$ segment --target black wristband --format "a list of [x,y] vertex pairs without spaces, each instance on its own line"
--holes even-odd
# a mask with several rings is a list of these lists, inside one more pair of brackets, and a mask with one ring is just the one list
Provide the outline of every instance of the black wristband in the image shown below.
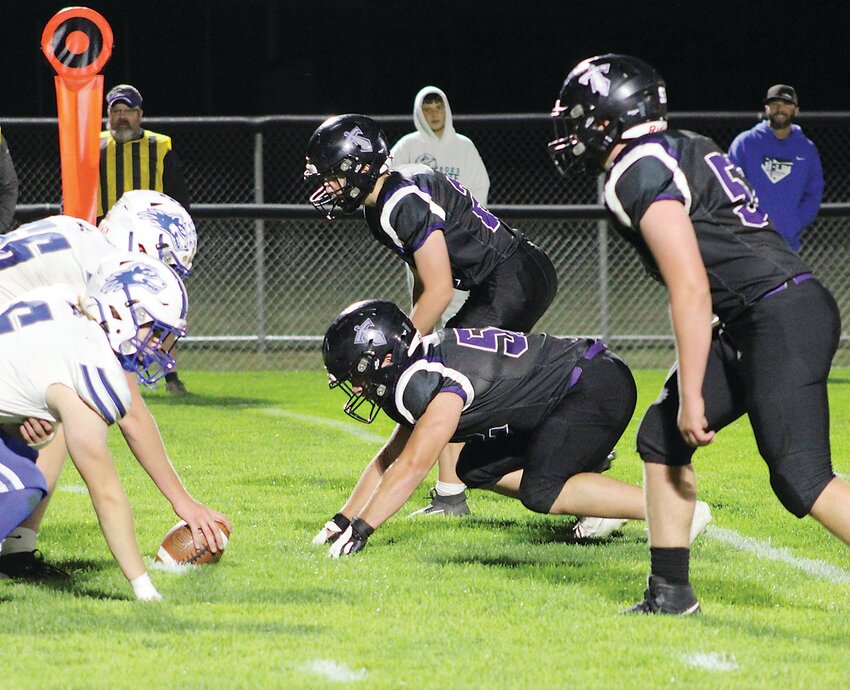
[[356,532],[364,539],[368,539],[373,533],[375,529],[359,517],[355,517],[351,522],[352,530]]
[[335,523],[340,529],[340,531],[345,531],[351,523],[351,522],[346,516],[341,513],[336,513],[333,517],[331,521]]

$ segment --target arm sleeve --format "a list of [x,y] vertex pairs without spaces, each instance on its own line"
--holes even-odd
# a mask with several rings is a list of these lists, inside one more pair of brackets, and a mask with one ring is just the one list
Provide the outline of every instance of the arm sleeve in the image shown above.
[[807,184],[800,202],[799,211],[800,222],[802,227],[806,227],[814,221],[818,214],[824,188],[824,181],[821,161],[816,147],[812,144],[812,154],[813,164],[810,170]]
[[163,192],[177,201],[184,207],[187,212],[190,212],[190,200],[188,190],[183,175],[181,166],[179,160],[173,150],[169,150],[164,157],[163,178]]
[[409,138],[407,134],[397,141],[390,151],[391,160],[390,165],[391,168],[395,168],[401,165],[412,163],[408,144]]
[[483,206],[487,206],[490,184],[490,180],[485,166],[477,149],[474,144],[470,140],[469,165],[469,172],[461,182],[471,193],[476,200]]
[[4,138],[0,142],[0,232],[7,232],[12,226],[18,195],[19,184],[16,171],[6,142]]

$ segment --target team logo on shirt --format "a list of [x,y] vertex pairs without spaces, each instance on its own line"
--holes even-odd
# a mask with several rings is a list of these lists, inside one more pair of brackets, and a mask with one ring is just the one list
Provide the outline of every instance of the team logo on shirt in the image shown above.
[[414,162],[416,163],[423,164],[427,166],[433,170],[437,170],[437,159],[431,154],[426,152],[417,157]]
[[777,183],[786,177],[791,174],[794,163],[789,160],[783,160],[772,158],[765,156],[762,162],[761,167],[765,174],[772,183]]
[[176,249],[188,249],[188,229],[179,216],[167,213],[157,209],[150,208],[138,214],[141,219],[148,220],[157,225],[167,230],[175,239],[178,245]]
[[367,318],[361,325],[353,327],[357,334],[354,341],[357,344],[369,345],[370,343],[374,346],[382,346],[387,344],[386,338],[382,331],[378,330],[371,319]]
[[586,70],[578,79],[579,83],[584,86],[589,86],[592,92],[607,98],[609,93],[611,82],[605,75],[610,71],[610,64],[606,63],[600,65],[592,64],[588,64]]
[[104,283],[101,291],[108,292],[121,290],[132,285],[141,285],[153,294],[159,293],[168,286],[153,267],[144,264],[138,263],[125,266],[121,271],[110,276]]
[[373,152],[372,142],[365,136],[360,128],[356,126],[353,130],[348,131],[343,134],[347,141],[348,141],[359,147],[364,152],[369,153]]

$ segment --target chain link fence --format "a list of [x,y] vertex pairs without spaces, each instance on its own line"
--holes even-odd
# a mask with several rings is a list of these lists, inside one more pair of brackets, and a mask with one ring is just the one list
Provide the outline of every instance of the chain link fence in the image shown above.
[[[192,278],[187,283],[190,299],[189,336],[180,348],[180,369],[312,369],[320,366],[319,348],[326,325],[344,306],[358,299],[381,297],[409,307],[403,266],[374,240],[359,217],[328,222],[306,204],[307,190],[302,177],[305,144],[322,116],[277,116],[262,118],[146,118],[145,127],[170,134],[189,186],[199,235],[199,249]],[[550,163],[545,146],[553,134],[547,115],[455,116],[456,128],[474,140],[491,176],[490,208],[548,252],[559,272],[560,293],[537,327],[551,333],[601,336],[635,367],[667,367],[675,357],[664,290],[645,276],[634,253],[609,230],[598,208],[598,188],[594,180],[562,180]],[[13,119],[2,121],[3,134],[9,141],[20,181],[21,220],[57,211],[62,196],[56,119]],[[806,233],[802,255],[836,296],[846,323],[850,314],[850,270],[847,266],[850,217],[839,212],[819,219]],[[850,179],[845,162],[850,144],[850,113],[812,113],[798,120],[820,151],[826,180],[825,204],[850,201]],[[725,149],[737,133],[755,123],[756,113],[684,113],[671,115],[671,126],[703,132]],[[379,117],[391,143],[412,129],[410,115]],[[850,365],[850,336],[844,336],[835,364]]]

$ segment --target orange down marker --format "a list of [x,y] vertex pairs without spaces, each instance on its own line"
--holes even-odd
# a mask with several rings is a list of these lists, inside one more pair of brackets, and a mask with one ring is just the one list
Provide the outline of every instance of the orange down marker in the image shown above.
[[99,134],[101,130],[101,106],[103,95],[103,76],[99,73],[111,56],[113,41],[112,30],[105,18],[96,11],[83,7],[69,7],[60,11],[49,20],[42,34],[42,52],[58,75],[54,78],[57,100],[64,213],[94,223],[96,219],[96,200],[99,170]]

